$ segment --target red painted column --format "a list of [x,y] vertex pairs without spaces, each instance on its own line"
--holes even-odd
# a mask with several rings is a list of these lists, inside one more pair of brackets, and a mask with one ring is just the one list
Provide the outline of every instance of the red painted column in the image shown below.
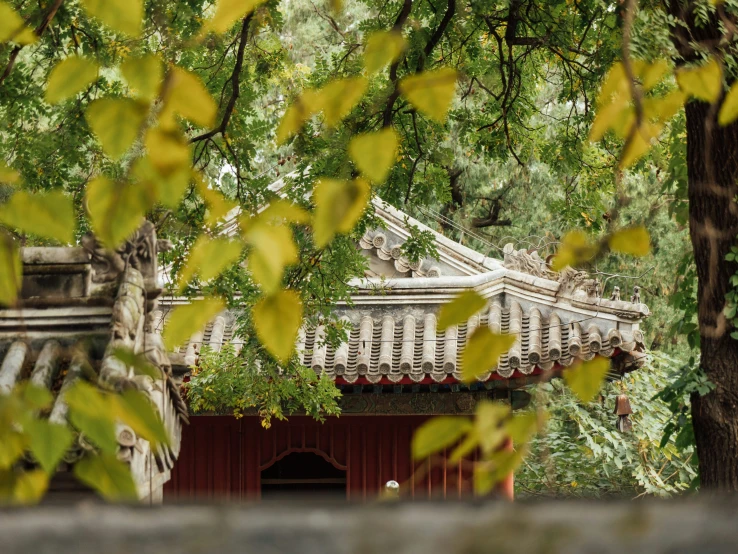
[[[514,472],[511,472],[505,476],[501,482],[497,484],[496,491],[499,496],[509,501],[514,501]],[[513,451],[513,444],[511,439],[507,439],[501,449],[507,451]]]

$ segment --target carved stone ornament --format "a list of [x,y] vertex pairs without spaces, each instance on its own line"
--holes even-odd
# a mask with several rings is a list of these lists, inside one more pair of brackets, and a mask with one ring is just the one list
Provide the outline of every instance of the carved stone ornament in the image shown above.
[[139,270],[146,281],[151,283],[156,281],[157,253],[171,249],[171,242],[167,240],[157,240],[155,226],[150,222],[146,220],[134,234],[115,250],[111,250],[105,247],[91,234],[85,235],[82,239],[82,245],[91,255],[93,268],[92,279],[93,283],[106,283],[115,281],[122,272],[128,267]]
[[556,273],[549,268],[545,260],[541,258],[537,251],[529,252],[525,249],[515,250],[512,243],[509,243],[504,246],[503,251],[504,257],[503,264],[505,268],[547,279],[556,280]]

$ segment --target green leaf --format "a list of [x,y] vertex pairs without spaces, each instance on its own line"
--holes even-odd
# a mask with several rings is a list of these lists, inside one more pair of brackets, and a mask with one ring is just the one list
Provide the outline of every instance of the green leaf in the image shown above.
[[118,359],[133,369],[136,374],[148,376],[155,380],[162,378],[162,373],[160,369],[151,364],[144,354],[138,354],[127,348],[117,347],[112,350],[112,356]]
[[78,479],[101,494],[105,499],[113,501],[132,501],[137,499],[138,495],[135,483],[132,477],[129,466],[117,459],[115,455],[107,454],[100,455],[88,455],[74,465],[74,474]]
[[466,322],[469,318],[477,313],[487,305],[487,300],[473,290],[466,290],[460,294],[450,302],[443,305],[439,311],[437,329],[442,332],[451,326]]
[[27,381],[17,385],[16,390],[19,392],[23,402],[32,410],[44,410],[50,407],[54,399],[52,394],[47,388],[34,384],[29,381]]
[[397,60],[407,47],[406,42],[402,35],[399,31],[392,30],[390,31],[381,31],[373,33],[367,38],[364,55],[364,66],[369,74],[375,73]]
[[506,425],[506,429],[507,433],[512,440],[514,444],[527,444],[531,439],[539,430],[539,420],[545,420],[547,415],[544,411],[540,416],[535,410],[526,412],[515,414],[509,419]]
[[314,221],[314,237],[316,245],[321,248],[327,245],[337,233],[347,233],[352,230],[361,217],[370,199],[371,189],[370,184],[361,178],[350,181],[344,181],[323,178],[316,183],[313,195],[316,206]]
[[282,362],[288,361],[291,354],[295,347],[297,336],[302,320],[303,306],[299,296],[294,290],[281,290],[272,295],[263,298],[253,307],[253,319],[255,328],[260,341],[275,358]]
[[565,381],[582,403],[590,403],[600,389],[610,366],[609,359],[598,356],[591,360],[583,362],[563,371]]
[[17,191],[8,202],[0,207],[0,222],[16,229],[42,237],[56,240],[64,244],[71,244],[74,240],[75,219],[72,198],[60,191],[53,191],[45,193],[36,193],[32,194],[25,191]]
[[133,37],[137,37],[141,34],[144,10],[143,0],[81,0],[81,4],[90,15],[98,19],[112,29]]
[[448,67],[438,69],[406,77],[399,83],[399,90],[419,112],[440,123],[445,121],[455,93],[457,76],[456,70]]
[[415,460],[422,460],[435,453],[443,450],[453,445],[457,442],[473,428],[472,422],[468,418],[451,416],[439,416],[431,419],[422,424],[415,432],[412,441],[412,455]]
[[121,65],[121,71],[129,86],[133,94],[138,97],[149,101],[154,100],[158,95],[163,76],[163,68],[161,59],[157,56],[152,54],[148,54],[141,56],[134,56],[126,58]]
[[93,386],[83,381],[77,381],[65,394],[65,399],[70,409],[69,420],[82,434],[104,452],[114,455],[117,451],[118,447],[115,424],[115,417],[117,406],[116,400],[109,394],[103,393]]
[[152,194],[138,184],[115,183],[100,175],[88,184],[86,194],[87,207],[90,217],[91,226],[96,236],[107,248],[116,248],[139,228],[146,211],[153,205]]
[[298,252],[289,227],[285,226],[274,226],[259,222],[254,224],[249,224],[243,237],[252,248],[248,259],[248,268],[255,282],[259,284],[266,294],[270,294],[279,289],[285,268],[298,262]]
[[58,103],[77,94],[97,79],[99,67],[96,61],[77,56],[72,56],[66,58],[58,63],[50,72],[48,79],[46,94],[46,99],[48,103],[53,104]]
[[15,303],[20,286],[22,277],[22,262],[20,256],[20,251],[15,241],[6,233],[0,231],[0,304],[8,306]]
[[10,6],[5,2],[0,2],[0,43],[10,41],[25,45],[30,44],[36,41],[37,37],[31,29],[25,26],[24,22],[20,15]]
[[694,97],[709,103],[713,103],[719,98],[722,88],[722,70],[717,60],[712,56],[706,64],[695,68],[681,69],[676,72],[676,79],[682,91]]
[[491,370],[497,363],[500,357],[510,349],[517,338],[513,335],[501,335],[493,333],[488,327],[483,326],[476,329],[472,336],[468,339],[462,355],[462,379],[466,382],[473,382],[481,375]]
[[157,411],[147,396],[141,392],[134,390],[129,390],[116,397],[117,403],[116,414],[121,421],[129,426],[139,435],[153,444],[170,444],[170,438]]
[[176,66],[171,69],[169,76],[168,92],[160,118],[161,125],[170,129],[174,124],[173,116],[176,114],[202,127],[210,127],[214,125],[217,109],[217,105],[200,78],[194,74]]
[[192,247],[187,261],[180,273],[180,280],[179,291],[183,290],[185,285],[198,273],[201,280],[206,282],[214,278],[227,268],[237,262],[244,246],[240,241],[223,238],[212,239],[202,234]]
[[116,160],[127,152],[141,131],[148,112],[147,106],[135,100],[127,98],[114,98],[108,97],[93,101],[86,110],[85,117],[91,129],[99,140],[104,151],[111,159]]
[[216,10],[213,18],[207,21],[202,29],[204,33],[211,31],[220,34],[227,32],[234,25],[236,21],[243,18],[252,11],[266,0],[218,0],[216,6]]
[[225,309],[225,302],[219,298],[207,298],[185,305],[177,306],[172,312],[163,332],[163,339],[166,346],[170,351],[176,347],[187,342],[194,333],[203,329],[209,321]]
[[649,254],[650,250],[650,235],[644,226],[634,226],[617,231],[611,235],[608,242],[611,250],[640,257]]
[[349,154],[362,174],[376,183],[380,184],[385,181],[396,159],[399,141],[397,134],[392,128],[387,128],[380,131],[359,135],[353,138],[350,143],[348,149]]
[[66,425],[62,425],[51,423],[45,420],[31,420],[25,424],[25,430],[29,438],[29,444],[30,450],[43,469],[49,474],[53,474],[62,458],[72,443],[73,439],[73,434]]
[[489,494],[497,484],[501,483],[506,477],[513,473],[519,467],[523,460],[523,455],[520,451],[499,450],[493,454],[485,461],[477,465],[474,470],[474,488],[475,494],[482,496]]

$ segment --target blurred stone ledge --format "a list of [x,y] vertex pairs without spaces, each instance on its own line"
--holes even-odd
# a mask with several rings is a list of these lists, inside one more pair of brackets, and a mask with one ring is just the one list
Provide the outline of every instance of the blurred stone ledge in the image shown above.
[[153,508],[98,505],[56,506],[0,511],[0,551],[4,554],[28,553],[41,554],[89,553],[172,554],[298,553],[303,554],[385,554],[568,553],[635,553],[704,554],[738,552],[738,497],[713,499],[703,498],[640,502],[572,501],[543,501],[534,503],[472,502],[381,503],[358,505],[291,502],[267,502],[249,505],[162,506]]

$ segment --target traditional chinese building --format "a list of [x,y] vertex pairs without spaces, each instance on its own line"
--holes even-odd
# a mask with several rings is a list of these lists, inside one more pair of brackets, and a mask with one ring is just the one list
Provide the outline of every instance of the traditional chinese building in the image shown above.
[[[492,399],[510,402],[515,409],[528,403],[524,389],[546,371],[556,372],[580,360],[588,360],[598,354],[611,359],[613,377],[636,368],[645,348],[639,322],[649,313],[636,291],[630,300],[620,299],[620,289],[603,290],[600,282],[573,268],[555,274],[537,253],[506,246],[501,260],[478,253],[443,236],[376,198],[372,205],[382,225],[364,235],[357,245],[369,259],[369,272],[357,282],[351,305],[336,306],[336,315],[352,324],[349,340],[335,349],[323,343],[323,327],[301,329],[298,349],[303,363],[333,379],[342,393],[342,414],[321,424],[305,416],[293,416],[264,430],[256,416],[200,415],[191,418],[191,424],[184,429],[180,457],[165,490],[165,498],[222,497],[233,499],[257,498],[279,491],[321,491],[354,500],[374,497],[388,481],[399,481],[409,497],[457,497],[469,491],[469,462],[414,465],[409,451],[414,430],[428,418],[439,414],[470,414],[479,400]],[[469,336],[480,326],[517,337],[513,346],[494,369],[468,387],[461,382],[461,353]],[[202,344],[218,350],[233,336],[234,314],[223,313],[172,356],[175,373],[184,374],[196,363]],[[487,298],[487,307],[464,324],[439,332],[436,319],[439,307],[469,288]],[[404,258],[402,246],[408,238],[410,224],[433,233],[438,258],[413,263]],[[166,318],[169,305],[179,300],[164,298],[154,318],[157,329]],[[225,234],[236,232],[235,217],[223,227]],[[512,480],[502,486],[506,495],[512,495]]]
[[[85,238],[83,248],[51,247],[22,249],[23,272],[21,292],[16,307],[0,310],[0,395],[8,394],[16,384],[27,381],[50,390],[54,398],[52,406],[43,416],[53,423],[66,424],[69,410],[65,397],[66,392],[79,379],[113,390],[135,388],[145,393],[156,408],[171,439],[169,446],[154,448],[131,428],[120,423],[117,427],[117,457],[130,466],[140,500],[147,502],[161,502],[163,488],[178,457],[182,425],[187,423],[187,408],[172,377],[170,363],[160,335],[151,331],[151,315],[161,290],[157,285],[157,249],[167,245],[157,240],[153,225],[148,222],[117,252],[104,251],[91,236]],[[69,502],[95,494],[72,476],[73,466],[94,446],[79,433],[59,466],[45,499],[52,502]],[[137,374],[112,354],[116,347],[144,355],[157,371],[158,377]],[[34,460],[26,458],[20,463],[33,468]]]

